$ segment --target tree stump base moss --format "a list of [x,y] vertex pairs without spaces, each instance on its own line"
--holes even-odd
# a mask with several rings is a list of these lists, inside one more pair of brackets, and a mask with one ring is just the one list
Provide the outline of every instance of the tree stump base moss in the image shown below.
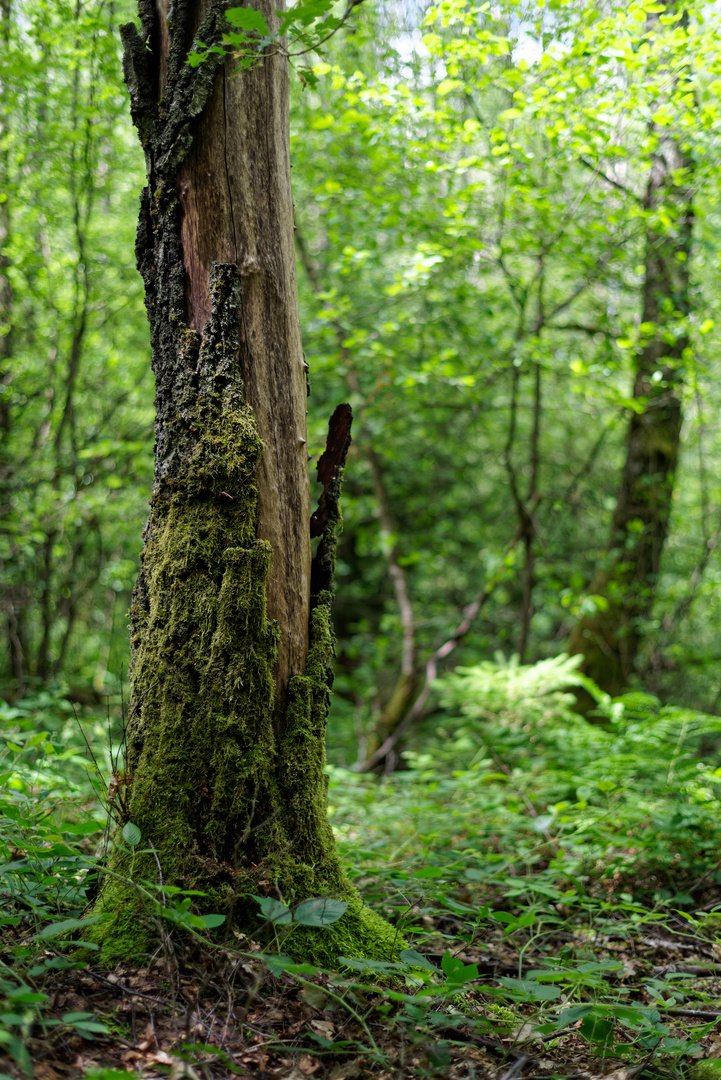
[[[365,904],[357,891],[346,882],[344,890],[335,890],[333,898],[344,900],[348,905],[346,912],[332,927],[297,926],[279,941],[282,952],[304,962],[331,969],[339,967],[339,957],[346,957],[389,961],[396,959],[406,943],[397,930],[380,915]],[[95,965],[110,967],[129,960],[144,962],[153,955],[162,955],[161,928],[176,946],[182,940],[183,932],[174,931],[171,924],[154,915],[149,904],[141,900],[136,890],[129,882],[115,879],[110,887],[106,887],[93,913],[104,917],[86,932],[85,940],[99,946],[99,951],[86,952]],[[230,908],[232,921],[213,934],[213,940],[220,945],[231,929],[240,929],[247,938],[261,942],[269,951],[273,951],[275,942],[260,914],[257,902],[249,894],[244,897],[226,890],[215,891],[211,887],[207,900],[198,905],[198,910],[204,910],[207,904],[214,911]]]
[[[388,959],[394,948],[395,930],[363,905],[342,871],[327,813],[325,733],[333,676],[332,579],[342,466],[326,490],[326,522],[314,563],[308,652],[304,672],[290,679],[285,702],[277,700],[273,676],[280,631],[266,616],[266,587],[273,555],[267,542],[257,539],[257,470],[263,449],[236,367],[241,282],[236,266],[215,266],[212,279],[213,315],[202,336],[176,328],[177,354],[182,360],[174,410],[164,409],[165,446],[172,449],[158,467],[140,572],[133,596],[131,690],[122,806],[114,806],[120,824],[94,911],[107,917],[92,926],[87,939],[99,944],[103,961],[126,959],[157,947],[160,934],[155,904],[165,899],[161,886],[201,891],[197,910],[227,915],[227,924],[253,936],[261,922],[253,895],[279,896],[290,906],[313,896],[347,900],[350,908],[334,928],[299,929],[292,945],[307,958],[329,963],[340,954]],[[134,854],[122,844],[121,826],[131,820],[142,836]]]
[[[280,263],[292,254],[292,206],[284,142],[268,151],[269,129],[256,133],[258,116],[273,115],[275,136],[284,138],[284,74],[269,98],[268,73],[247,88],[259,112],[245,119],[254,168],[266,168],[265,199],[272,189],[285,208],[273,218],[285,238],[268,253],[268,239],[250,214],[240,241],[220,206],[208,224],[215,249],[229,250],[214,234],[230,225],[237,263],[204,261],[210,313],[194,326],[184,246],[180,175],[213,97],[224,56],[211,50],[205,63],[194,69],[186,62],[190,41],[220,42],[229,0],[213,0],[203,11],[194,3],[180,3],[161,34],[155,5],[139,0],[141,27],[123,26],[124,68],[134,122],[148,162],[148,185],[142,195],[136,243],[137,266],[144,280],[155,377],[155,479],[140,571],[131,607],[131,699],[121,800],[113,807],[118,830],[93,911],[104,916],[88,933],[106,963],[157,949],[161,932],[157,904],[173,902],[164,887],[198,891],[197,911],[227,916],[222,933],[237,928],[252,937],[262,923],[254,895],[281,897],[290,907],[313,896],[347,900],[349,908],[333,929],[299,930],[294,946],[307,958],[328,963],[341,954],[387,959],[394,946],[395,930],[365,907],[342,871],[327,813],[325,733],[333,675],[332,591],[340,484],[350,433],[350,408],[340,407],[346,422],[333,428],[334,454],[325,453],[323,512],[313,526],[320,538],[308,585],[300,572],[293,607],[308,634],[308,652],[275,690],[278,650],[285,629],[267,617],[266,600],[271,561],[285,555],[258,537],[258,468],[264,449],[242,377],[271,365],[304,394],[278,438],[294,440],[294,455],[278,459],[290,470],[306,443],[292,423],[305,427],[305,378],[301,379],[301,343],[292,336],[294,294],[283,295],[281,284],[295,285]],[[287,532],[312,530],[303,499],[294,497],[282,528]],[[141,831],[133,853],[120,839],[128,820]],[[276,409],[288,386],[271,383],[276,397],[268,406]],[[298,351],[298,370],[285,362]],[[251,307],[260,287],[264,304]],[[224,112],[218,138],[226,138]]]

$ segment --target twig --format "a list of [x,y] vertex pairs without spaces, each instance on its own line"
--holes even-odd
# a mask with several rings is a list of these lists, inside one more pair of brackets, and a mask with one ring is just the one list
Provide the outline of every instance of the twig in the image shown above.
[[86,968],[84,972],[99,981],[101,981],[114,988],[119,989],[132,996],[136,996],[159,1005],[163,1007],[167,1006],[168,1002],[143,993],[133,988],[124,986],[119,980],[115,982],[102,974]]
[[503,1075],[499,1080],[511,1080],[519,1074],[530,1059],[528,1055],[523,1054]]
[[[438,663],[450,654],[470,629],[476,617],[495,590],[499,580],[495,579],[485,586],[475,601],[466,607],[461,621],[451,636],[431,654],[426,663],[425,672],[425,685],[407,715],[385,742],[364,762],[356,766],[354,771],[362,773],[372,770],[394,747],[405,732],[422,714],[432,689],[432,684],[437,676]],[[520,527],[506,548],[506,554],[515,548],[522,536]],[[537,495],[533,502],[534,507],[538,500]]]
[[718,1019],[721,1015],[721,1010],[698,1010],[674,1007],[662,1010],[661,1015],[681,1016],[693,1018],[713,1020]]
[[[107,801],[108,793],[108,789],[98,763],[96,759],[78,716],[73,702],[70,702],[74,717],[82,736],[89,754],[99,776],[105,790],[105,796]],[[98,794],[94,784],[91,782],[94,791]],[[99,800],[102,802],[105,801],[98,795]]]
[[609,185],[631,198],[641,205],[643,204],[643,199],[635,193],[631,191],[618,181],[601,171],[599,167],[581,156],[578,159],[581,164],[592,171]]

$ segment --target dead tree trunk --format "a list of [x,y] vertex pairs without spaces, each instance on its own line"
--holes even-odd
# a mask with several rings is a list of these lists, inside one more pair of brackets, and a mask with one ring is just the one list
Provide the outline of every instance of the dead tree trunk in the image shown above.
[[[153,496],[132,610],[132,697],[127,736],[127,769],[118,782],[128,790],[116,815],[140,828],[143,847],[154,847],[165,882],[205,891],[204,910],[222,911],[246,930],[259,926],[253,894],[273,894],[289,903],[313,896],[342,896],[350,905],[334,933],[314,928],[292,938],[296,949],[320,959],[343,953],[386,957],[393,949],[392,929],[362,905],[341,870],[327,816],[324,737],[332,675],[333,641],[330,612],[340,479],[350,436],[350,407],[336,409],[319,471],[325,491],[311,524],[306,442],[306,379],[300,336],[295,272],[289,154],[287,61],[277,55],[235,76],[233,62],[215,54],[195,70],[185,62],[193,41],[213,45],[223,33],[226,0],[177,0],[167,12],[163,0],[140,0],[141,31],[124,27],[125,67],[133,115],[148,164],[148,185],[142,196],[136,251],[146,290],[156,388],[156,458]],[[137,918],[137,894],[127,882],[108,876],[96,907],[111,916],[92,929],[107,955],[125,954],[148,938],[147,920]],[[158,883],[155,855],[145,855],[134,875]],[[128,875],[130,860],[118,843],[110,860],[113,874]],[[259,4],[270,25],[277,25],[276,3]],[[311,535],[321,538],[311,563]]]

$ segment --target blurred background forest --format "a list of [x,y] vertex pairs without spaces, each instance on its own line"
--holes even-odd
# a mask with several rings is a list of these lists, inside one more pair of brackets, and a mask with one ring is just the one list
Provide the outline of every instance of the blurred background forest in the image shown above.
[[[660,700],[716,714],[721,703],[721,601],[718,387],[720,238],[717,28],[703,5],[468,4],[450,0],[427,10],[390,4],[358,9],[354,30],[331,44],[321,63],[299,61],[292,108],[292,154],[299,283],[305,350],[310,369],[309,446],[313,470],[331,407],[345,398],[355,406],[355,437],[344,488],[344,529],[337,572],[338,676],[328,748],[338,765],[366,760],[413,706],[435,649],[459,638],[432,669],[517,656],[524,665],[568,652],[585,654],[584,669],[607,694],[643,689]],[[2,2],[0,465],[2,612],[1,692],[9,704],[51,691],[88,705],[117,696],[127,663],[127,617],[151,479],[153,404],[147,325],[133,253],[134,212],[144,173],[122,85],[117,26],[133,13],[116,3]],[[424,697],[415,714],[433,714],[436,699]]]
[[[641,0],[445,0],[429,7],[413,0],[367,1],[323,52],[298,58],[292,83],[291,140],[301,321],[310,381],[308,450],[312,480],[335,404],[354,405],[354,439],[346,468],[336,584],[337,675],[328,732],[331,813],[339,843],[366,898],[412,933],[480,938],[521,976],[521,957],[561,955],[568,1001],[600,1000],[596,1015],[634,1025],[633,1052],[695,1053],[708,1028],[662,1028],[659,1010],[721,1005],[721,982],[703,978],[682,992],[652,959],[657,946],[666,960],[685,933],[703,963],[720,955],[721,720],[721,42],[715,5]],[[0,0],[0,827],[3,928],[83,917],[111,802],[101,787],[116,769],[128,681],[127,619],[152,481],[154,409],[148,326],[133,252],[138,196],[146,175],[123,88],[118,26],[134,16],[130,0]],[[558,1029],[552,987],[505,978],[489,993]],[[609,1013],[622,998],[616,938],[635,934],[634,955],[651,957],[636,993],[646,1012]],[[26,1022],[11,1012],[0,1035],[7,1046]],[[35,946],[13,945],[39,978]]]

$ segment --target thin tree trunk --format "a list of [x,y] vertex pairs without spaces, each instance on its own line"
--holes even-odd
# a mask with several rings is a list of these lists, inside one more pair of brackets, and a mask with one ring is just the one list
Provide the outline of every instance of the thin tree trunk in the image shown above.
[[[644,337],[637,353],[633,396],[640,408],[632,413],[627,432],[625,459],[604,567],[598,571],[588,591],[601,599],[594,613],[581,618],[570,635],[568,652],[585,655],[582,670],[607,693],[616,695],[629,685],[643,638],[645,622],[651,614],[669,523],[679,450],[682,415],[679,391],[688,343],[687,320],[690,310],[689,273],[692,239],[691,164],[673,137],[661,138],[650,169],[644,205],[649,217],[645,249],[645,279],[642,297],[641,332]],[[662,204],[675,219],[670,227],[659,223],[656,213]],[[579,696],[581,708],[591,708],[590,695]]]
[[[390,539],[397,535],[398,529],[392,513],[386,487],[382,462],[373,444],[373,434],[365,424],[361,429],[364,437],[361,451],[367,459],[370,468],[374,493],[378,504],[382,544],[387,570],[393,586],[402,630],[401,663],[394,687],[365,745],[363,760],[371,756],[395,731],[404,720],[417,696],[420,677],[417,658],[416,621],[408,576],[400,562],[397,544]],[[340,357],[347,373],[348,388],[356,397],[363,395],[352,353],[344,343],[348,335],[339,319],[332,319]],[[306,274],[316,295],[321,294],[324,290],[318,271],[300,231],[296,227],[295,240]],[[386,772],[392,772],[399,758],[400,749],[395,743],[393,753],[386,758],[384,768]]]
[[[132,608],[132,696],[128,728],[125,810],[117,808],[119,819],[130,818],[157,855],[165,882],[205,891],[205,910],[220,911],[248,931],[260,927],[254,894],[282,896],[288,903],[314,896],[342,896],[350,905],[334,934],[322,929],[293,932],[294,949],[325,961],[342,953],[386,957],[393,952],[393,930],[361,904],[342,871],[327,817],[324,738],[332,675],[333,642],[330,613],[340,479],[350,436],[350,408],[340,405],[330,423],[328,448],[317,465],[324,492],[311,520],[306,445],[306,383],[297,309],[289,155],[287,62],[277,55],[238,75],[216,54],[195,70],[184,62],[193,39],[211,46],[224,31],[224,0],[179,2],[171,12],[141,0],[142,29],[123,28],[132,112],[148,160],[148,187],[143,191],[136,249],[145,284],[156,382],[156,467],[150,518]],[[91,930],[107,956],[130,953],[151,936],[131,886],[112,877],[106,880],[97,907],[111,916]],[[131,862],[118,843],[110,860],[113,873],[128,874]],[[135,871],[150,882],[159,880],[154,857],[144,856]],[[275,3],[264,0],[258,9],[276,26]],[[311,563],[311,535],[321,537]]]
[[[416,653],[416,623],[407,574],[400,562],[397,544],[393,538],[398,531],[389,506],[381,461],[370,443],[366,452],[370,466],[374,491],[379,508],[381,536],[388,572],[393,585],[400,618],[402,633],[401,666],[392,692],[368,741],[366,752],[368,757],[394,733],[409,711],[417,694],[419,678]],[[400,749],[396,747],[393,753],[386,758],[385,771],[392,772],[398,762]]]
[[533,515],[529,509],[538,502],[538,480],[540,465],[540,454],[539,450],[542,401],[541,392],[541,364],[537,362],[533,366],[534,380],[533,426],[531,435],[530,472],[528,491],[525,504],[526,515],[520,518],[525,527],[523,536],[525,552],[521,622],[518,650],[520,664],[525,662],[533,610],[533,591],[536,583],[534,542],[536,535],[536,527]]
[[[3,197],[0,203],[0,520],[7,521],[10,515],[13,471],[9,447],[12,420],[10,402],[11,364],[13,348],[13,292],[9,276],[10,259],[6,252],[11,236],[10,155],[5,141],[7,137],[7,120],[3,120],[0,126],[0,193]],[[26,667],[26,643],[24,629],[24,589],[17,584],[2,598],[2,606],[6,614],[9,672],[15,683],[14,693],[21,698],[25,689]],[[0,2],[0,43],[4,53],[9,51],[11,39],[12,6],[10,0]],[[10,543],[10,554],[3,569],[13,572],[11,568],[15,561],[16,543]]]

